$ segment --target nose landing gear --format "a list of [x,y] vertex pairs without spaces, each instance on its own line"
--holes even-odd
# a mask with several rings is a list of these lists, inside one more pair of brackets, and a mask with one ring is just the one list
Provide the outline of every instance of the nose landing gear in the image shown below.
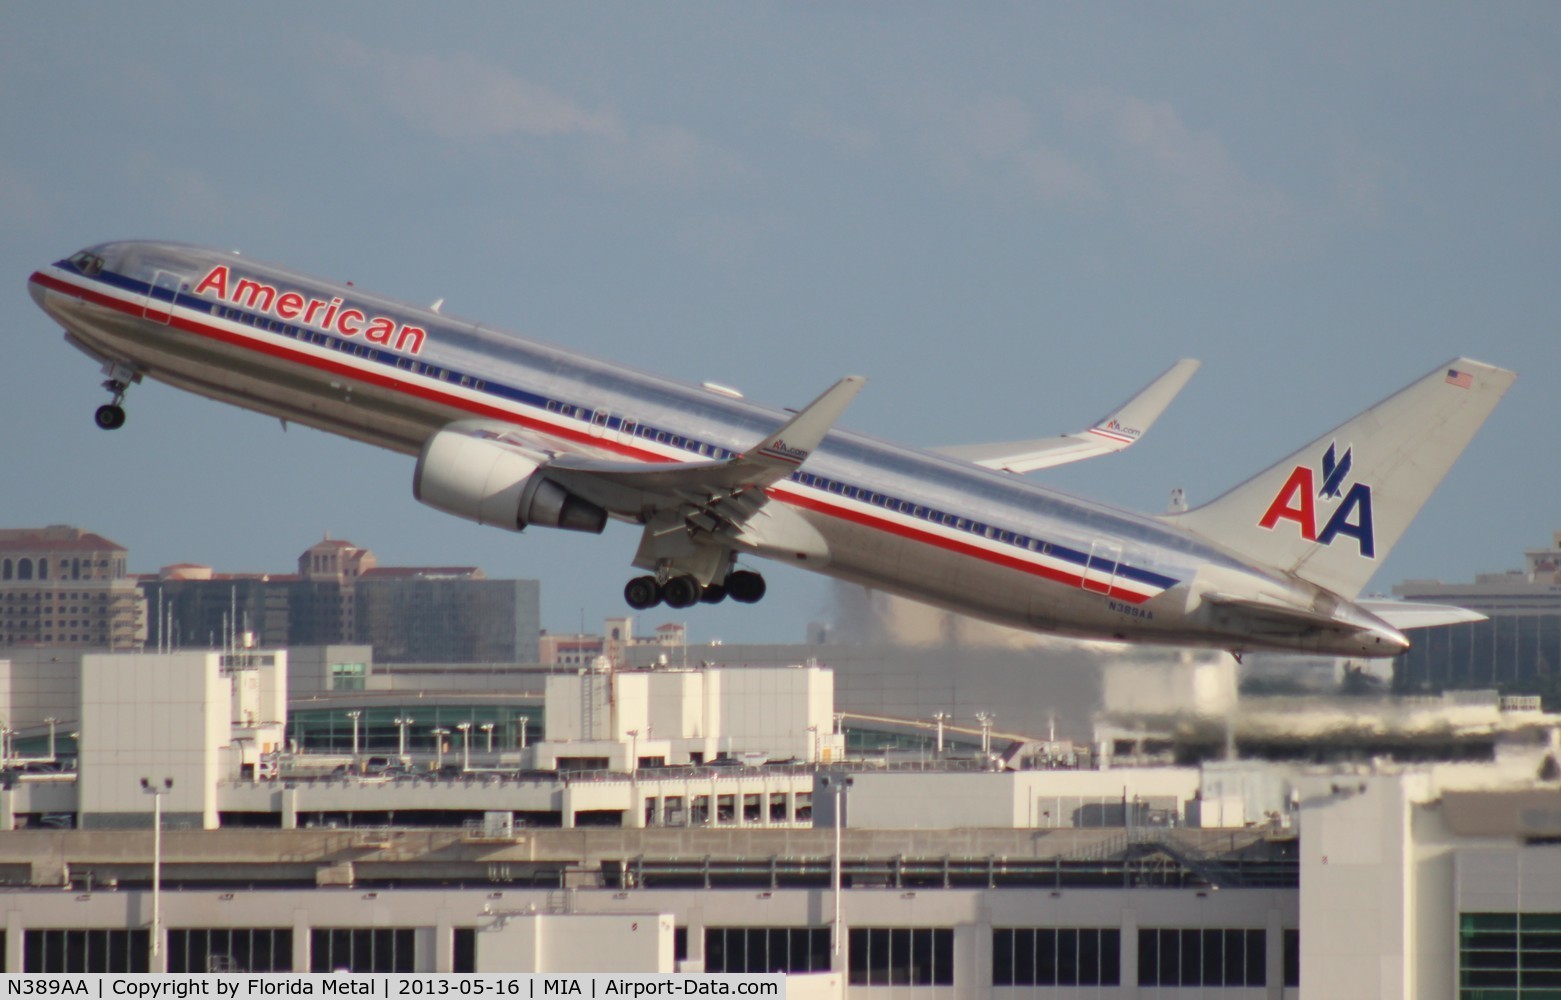
[[113,395],[112,402],[101,406],[95,411],[94,420],[97,426],[104,430],[113,430],[123,426],[126,420],[126,415],[122,405],[129,386],[141,378],[140,373],[126,365],[115,362],[104,363],[103,371],[108,377],[101,385]]
[[119,404],[105,404],[96,409],[94,416],[95,423],[98,427],[105,430],[113,430],[122,426],[126,419],[126,413]]

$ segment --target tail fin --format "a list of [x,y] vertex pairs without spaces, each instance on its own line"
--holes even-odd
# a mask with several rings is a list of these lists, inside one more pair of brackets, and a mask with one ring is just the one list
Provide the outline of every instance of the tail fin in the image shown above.
[[1445,364],[1210,503],[1166,519],[1247,556],[1299,576],[1348,598],[1358,594],[1515,379],[1515,373],[1463,357]]

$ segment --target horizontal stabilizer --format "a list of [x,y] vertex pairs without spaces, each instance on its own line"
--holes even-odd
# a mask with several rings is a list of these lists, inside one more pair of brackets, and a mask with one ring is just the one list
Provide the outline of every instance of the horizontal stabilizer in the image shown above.
[[1382,599],[1367,599],[1354,602],[1360,607],[1400,629],[1412,629],[1487,620],[1488,616],[1475,611],[1450,605]]
[[1129,400],[1086,429],[1062,436],[1003,443],[945,447],[932,449],[936,453],[965,460],[984,467],[1016,473],[1024,473],[1120,451],[1136,443],[1184,387],[1201,364],[1197,360],[1185,359],[1179,361]]
[[1205,593],[1202,600],[1220,608],[1284,631],[1318,628],[1338,628],[1341,623],[1334,616],[1297,607],[1219,593]]

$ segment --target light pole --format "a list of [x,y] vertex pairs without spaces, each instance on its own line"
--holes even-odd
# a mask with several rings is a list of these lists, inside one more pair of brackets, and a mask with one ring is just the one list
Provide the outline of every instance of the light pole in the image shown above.
[[48,746],[49,750],[48,755],[50,763],[57,762],[56,745],[56,728],[58,721],[56,717],[46,717],[43,721],[49,725],[49,742]]
[[394,719],[395,724],[398,728],[398,757],[404,758],[406,754],[406,741],[408,728],[413,724],[415,720],[408,716],[399,716]]
[[941,757],[944,751],[944,730],[945,724],[950,717],[949,713],[943,712],[936,712],[933,717],[936,723],[936,751],[938,756]]
[[833,817],[834,839],[831,879],[834,909],[834,917],[832,925],[832,949],[834,957],[832,967],[838,972],[844,936],[842,913],[842,826],[845,790],[854,782],[851,777],[839,774],[822,778],[821,782],[832,790],[834,795],[834,813]]
[[527,740],[527,729],[529,720],[528,716],[521,715],[516,717],[519,725],[519,744],[521,749],[526,749],[528,745]]
[[463,773],[470,770],[470,735],[471,723],[468,721],[464,721],[454,726],[461,734],[463,738],[462,755],[462,769]]
[[820,754],[818,730],[818,725],[808,725],[805,730],[812,734],[812,761],[815,765],[819,762]]
[[639,733],[639,729],[626,730],[631,739],[631,751],[628,762],[628,770],[632,779],[637,778],[638,763],[637,750],[637,740]]
[[494,722],[485,722],[478,727],[486,734],[486,752],[491,755],[493,752],[493,734],[495,727]]
[[990,758],[990,733],[992,723],[995,717],[992,713],[982,712],[977,712],[976,717],[980,724],[982,736],[982,751],[983,757]]
[[443,765],[444,743],[444,737],[449,735],[451,731],[449,729],[441,727],[436,727],[431,731],[435,738],[436,742],[436,771],[442,770]]
[[351,719],[352,723],[352,755],[355,766],[356,764],[360,749],[359,738],[359,721],[362,714],[360,710],[350,710],[345,713],[347,717]]
[[160,786],[143,776],[139,781],[143,792],[152,795],[154,799],[152,890],[152,923],[150,939],[150,972],[164,972],[162,956],[160,897],[161,893],[161,838],[162,830],[161,811],[161,798],[173,788],[173,779],[166,776]]

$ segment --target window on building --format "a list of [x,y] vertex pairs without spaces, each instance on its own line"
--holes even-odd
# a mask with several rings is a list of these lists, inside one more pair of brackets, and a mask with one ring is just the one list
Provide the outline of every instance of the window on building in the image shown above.
[[1293,928],[1283,930],[1283,985],[1287,988],[1299,988],[1300,973],[1299,931]]
[[358,973],[414,971],[414,930],[410,928],[353,928],[349,929],[315,929],[311,931],[311,972],[325,973],[341,970]]
[[828,971],[830,966],[830,932],[828,928],[728,928],[710,927],[705,929],[705,971],[711,973],[800,973]]
[[338,691],[359,691],[364,690],[366,683],[366,665],[362,663],[331,663],[331,689]]
[[31,929],[24,932],[22,971],[28,973],[145,973],[149,971],[149,934],[148,930],[74,929]]
[[202,929],[170,928],[167,933],[168,971],[172,973],[214,973],[293,972],[292,951],[292,928],[246,928]]
[[1561,995],[1561,913],[1462,913],[1460,917],[1459,946],[1459,998],[1463,1000],[1498,996],[1520,1000]]
[[18,572],[17,577],[21,580],[31,580],[33,577],[33,564],[31,559],[27,558],[23,558],[18,561]]
[[476,973],[476,941],[477,933],[475,928],[454,928],[453,936],[452,973]]
[[1266,985],[1266,934],[1265,930],[1229,929],[1139,929],[1139,982],[1141,986],[1260,987]]
[[1115,986],[1120,984],[1120,930],[1113,928],[1019,928],[1015,929],[995,928],[993,932],[993,963],[992,982],[994,986]]
[[953,932],[951,928],[850,928],[848,937],[849,959],[849,984],[854,985],[911,986],[951,986],[953,982]]

